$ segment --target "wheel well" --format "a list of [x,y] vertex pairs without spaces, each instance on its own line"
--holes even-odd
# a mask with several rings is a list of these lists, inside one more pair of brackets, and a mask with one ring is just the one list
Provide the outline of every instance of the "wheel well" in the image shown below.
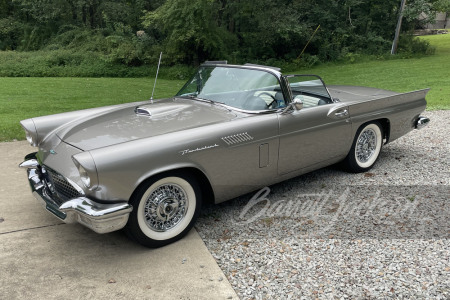
[[386,118],[375,120],[378,121],[382,126],[384,138],[386,140],[385,143],[386,145],[389,141],[390,135],[390,123],[389,119]]
[[157,176],[160,177],[165,177],[165,175],[169,176],[174,173],[179,172],[190,174],[192,174],[197,181],[201,190],[202,194],[202,199],[203,203],[213,204],[215,203],[214,199],[214,193],[210,183],[204,173],[199,170],[195,168],[191,168],[187,167],[188,168],[182,168],[170,170],[155,174],[145,180],[139,184],[134,191],[131,197],[138,191],[141,186],[145,184],[150,180]]
[[370,123],[374,122],[378,122],[382,126],[383,134],[383,138],[385,139],[385,143],[386,145],[389,141],[390,135],[390,123],[389,119],[385,118],[381,118],[383,119],[378,119],[372,120],[361,125],[360,128],[361,128]]

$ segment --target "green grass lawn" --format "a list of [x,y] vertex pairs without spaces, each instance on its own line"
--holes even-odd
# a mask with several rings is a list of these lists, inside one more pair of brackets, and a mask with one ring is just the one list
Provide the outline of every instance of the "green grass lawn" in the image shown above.
[[[366,86],[391,90],[399,92],[404,92],[417,90],[427,88],[432,88],[427,96],[428,105],[427,110],[450,109],[450,34],[436,35],[420,37],[429,41],[436,49],[436,54],[419,58],[384,60],[378,60],[366,62],[342,65],[322,65],[318,67],[307,70],[307,72],[320,75],[327,84],[338,84]],[[298,72],[305,73],[305,69]]]
[[[8,78],[2,77],[0,81],[0,141],[11,141],[15,139],[21,140],[25,138],[24,132],[19,123],[20,120],[33,117],[88,108],[150,99],[153,87],[154,79],[148,78],[42,78]],[[173,96],[183,85],[185,81],[158,79],[154,99]]]
[[[33,117],[87,108],[149,99],[152,91],[154,78],[46,78],[8,78],[2,77],[0,81],[0,141],[8,141],[26,138],[19,124],[20,120]],[[421,37],[430,41],[436,48],[436,55],[419,58],[371,61],[344,65],[334,64],[323,65],[315,68],[300,71],[297,73],[311,73],[321,75],[327,84],[342,84],[368,86],[403,92],[416,90],[430,87],[432,91],[427,95],[428,109],[450,109],[450,34]],[[182,87],[184,81],[159,79],[154,95],[154,99],[172,96]]]

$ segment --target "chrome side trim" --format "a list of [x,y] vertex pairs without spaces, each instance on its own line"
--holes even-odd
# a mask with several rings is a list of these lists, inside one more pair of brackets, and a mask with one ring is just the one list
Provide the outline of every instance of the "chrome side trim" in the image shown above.
[[425,127],[429,124],[430,120],[430,119],[426,117],[420,116],[416,122],[415,127],[415,129],[421,129]]

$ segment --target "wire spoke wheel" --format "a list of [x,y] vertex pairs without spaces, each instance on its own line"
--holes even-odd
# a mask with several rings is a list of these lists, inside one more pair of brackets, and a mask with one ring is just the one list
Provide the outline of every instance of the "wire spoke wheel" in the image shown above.
[[358,129],[351,149],[344,161],[343,160],[344,166],[348,171],[356,173],[363,172],[370,170],[378,159],[383,143],[383,133],[381,123],[373,121],[373,122],[364,124]]
[[144,205],[145,207],[144,212],[147,225],[153,230],[160,232],[169,230],[176,226],[186,215],[188,208],[187,196],[184,190],[179,186],[175,184],[167,184],[159,187],[150,194]]
[[133,210],[131,214],[127,225],[125,231],[131,238],[144,245],[153,248],[163,246],[178,240],[188,233],[193,226],[200,210],[201,202],[201,191],[196,181],[185,173],[175,174],[171,176],[158,176],[140,186],[135,193],[130,201],[133,206]]
[[372,129],[368,129],[361,133],[361,134],[357,142],[356,147],[356,159],[362,163],[365,163],[375,154],[377,146],[377,139],[375,131]]

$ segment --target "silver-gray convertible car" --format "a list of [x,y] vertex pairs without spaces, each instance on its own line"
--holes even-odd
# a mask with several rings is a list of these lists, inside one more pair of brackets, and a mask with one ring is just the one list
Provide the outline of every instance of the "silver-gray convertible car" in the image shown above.
[[255,65],[230,65],[225,62],[206,62],[174,97],[84,110],[34,118],[21,121],[28,141],[39,150],[28,155],[19,167],[26,168],[33,195],[42,202],[47,210],[66,223],[79,223],[101,234],[124,229],[130,238],[148,247],[159,247],[180,239],[192,228],[201,208],[202,202],[218,203],[281,181],[339,162],[350,172],[365,172],[375,164],[383,145],[427,124],[429,119],[420,115],[425,110],[427,89],[406,93],[357,86],[326,86],[320,77],[313,75],[282,75],[278,68]]

